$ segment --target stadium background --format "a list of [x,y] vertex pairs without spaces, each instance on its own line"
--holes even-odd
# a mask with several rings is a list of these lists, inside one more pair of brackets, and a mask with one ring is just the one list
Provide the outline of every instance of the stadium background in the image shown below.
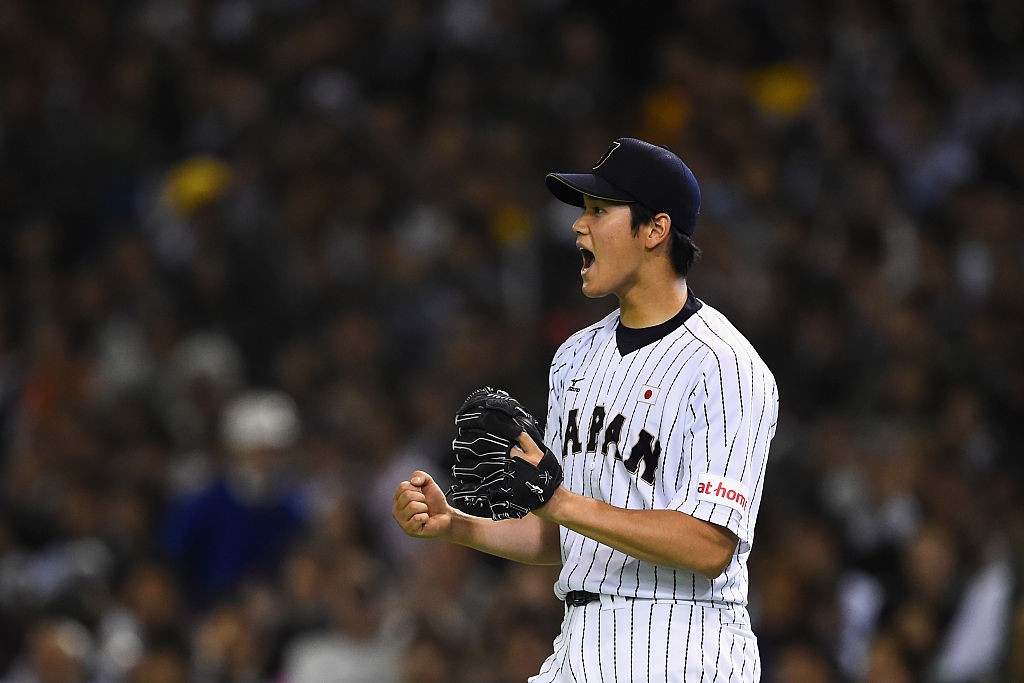
[[[472,387],[502,385],[542,413],[549,355],[566,334],[600,316],[612,303],[581,298],[568,212],[544,191],[543,172],[586,168],[615,136],[634,135],[674,147],[698,174],[705,196],[696,238],[706,253],[689,280],[695,292],[729,314],[776,371],[783,407],[752,559],[751,605],[768,681],[1024,681],[1024,606],[1021,602],[1024,285],[1024,11],[1015,0],[576,3],[565,0],[98,0],[0,0],[0,679],[6,683],[307,683],[524,681],[546,654],[560,618],[549,569],[516,567],[457,548],[412,542],[400,536],[388,513],[393,486],[416,466],[444,472],[453,409]],[[262,409],[276,416],[259,443],[241,444],[224,425],[231,406],[254,391],[282,392],[294,401],[301,436],[289,439],[288,412],[265,397]]]

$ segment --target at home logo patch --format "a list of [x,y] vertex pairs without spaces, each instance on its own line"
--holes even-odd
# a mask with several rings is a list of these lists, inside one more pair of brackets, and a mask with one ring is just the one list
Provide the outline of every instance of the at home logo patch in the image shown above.
[[705,472],[699,480],[697,487],[697,499],[726,506],[745,514],[750,505],[750,496],[748,487],[739,481]]

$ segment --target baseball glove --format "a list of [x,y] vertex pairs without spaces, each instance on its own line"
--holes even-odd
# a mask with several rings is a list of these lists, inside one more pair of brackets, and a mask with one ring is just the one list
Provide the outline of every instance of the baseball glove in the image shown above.
[[[562,481],[562,470],[555,456],[544,443],[541,429],[530,413],[505,391],[485,387],[472,392],[456,413],[455,422],[457,434],[452,444],[456,462],[452,469],[454,484],[447,494],[448,500],[454,507],[474,516],[489,517],[495,520],[519,518],[547,502]],[[544,456],[537,466],[510,454],[524,430],[544,451]]]

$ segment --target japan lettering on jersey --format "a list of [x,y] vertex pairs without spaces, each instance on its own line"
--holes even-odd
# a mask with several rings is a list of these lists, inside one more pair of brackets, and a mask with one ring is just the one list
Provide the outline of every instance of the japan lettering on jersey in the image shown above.
[[567,489],[620,507],[634,509],[673,509],[731,529],[740,541],[727,571],[714,580],[686,571],[646,563],[565,528],[560,529],[563,566],[555,589],[560,598],[570,589],[641,598],[675,599],[747,604],[747,557],[752,545],[769,447],[776,430],[778,395],[774,377],[747,340],[716,310],[704,303],[682,325],[660,339],[622,356],[616,344],[617,312],[570,337],[557,351],[551,366],[546,441],[562,462]]

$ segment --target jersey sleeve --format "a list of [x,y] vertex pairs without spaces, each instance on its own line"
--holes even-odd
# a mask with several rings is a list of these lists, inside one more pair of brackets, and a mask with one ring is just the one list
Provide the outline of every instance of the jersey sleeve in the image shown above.
[[723,526],[735,533],[740,542],[740,553],[749,550],[753,535],[754,517],[759,503],[765,462],[776,422],[778,401],[774,378],[762,362],[720,351],[710,352],[689,401],[682,406],[689,428],[683,442],[683,457],[693,475],[682,482],[669,506],[696,518]]

